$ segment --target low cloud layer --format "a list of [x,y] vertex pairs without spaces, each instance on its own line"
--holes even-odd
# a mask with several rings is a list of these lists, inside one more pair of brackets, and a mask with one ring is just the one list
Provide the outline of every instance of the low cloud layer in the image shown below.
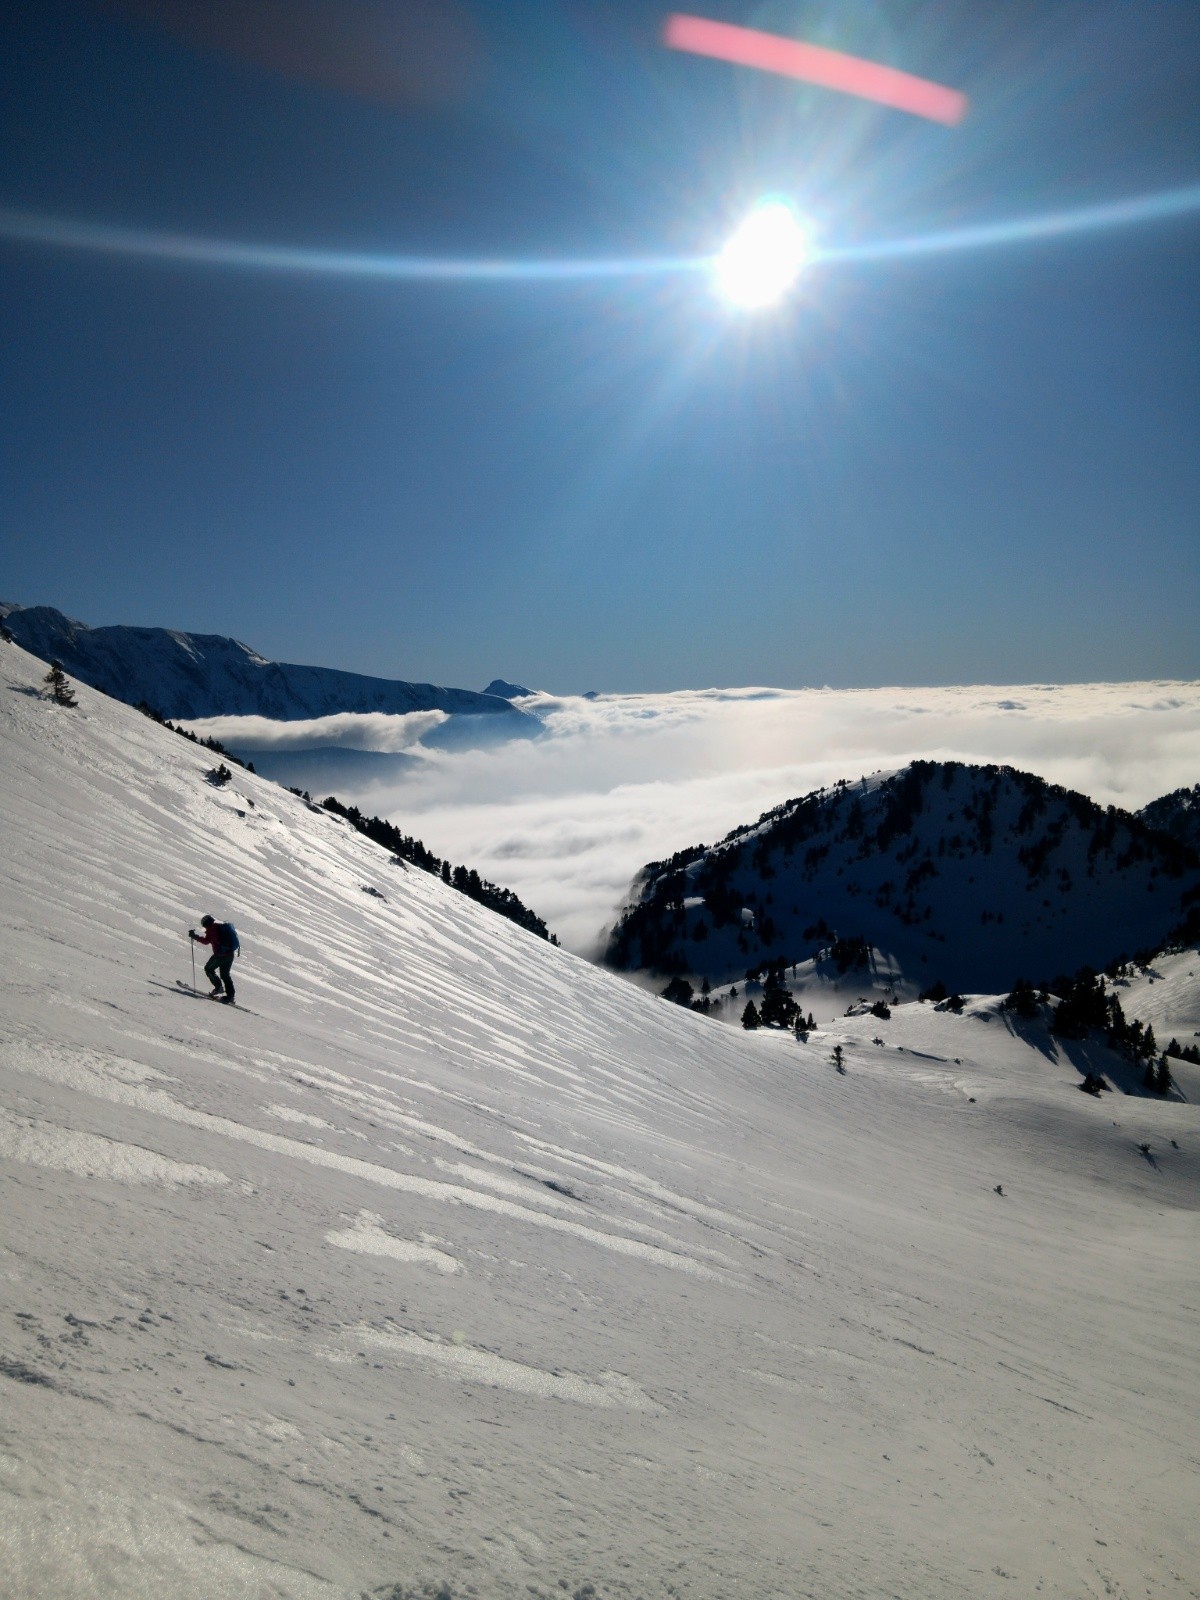
[[343,748],[394,753],[408,750],[447,719],[447,714],[437,709],[404,714],[368,713],[345,713],[313,719],[279,721],[259,716],[223,716],[190,721],[185,725],[200,738],[214,738],[234,751],[284,751],[323,748]]
[[[1163,792],[1200,781],[1200,684],[1146,684],[900,689],[859,691],[743,689],[597,699],[537,697],[521,702],[545,723],[542,738],[464,750],[414,750],[423,759],[400,779],[342,795],[420,835],[434,851],[468,863],[521,895],[571,948],[592,954],[602,926],[612,922],[640,866],[693,843],[710,842],[782,801],[833,781],[900,767],[918,757],[1014,765],[1108,803],[1135,809]],[[414,722],[412,717],[323,719],[359,723]],[[372,748],[413,748],[410,742]]]

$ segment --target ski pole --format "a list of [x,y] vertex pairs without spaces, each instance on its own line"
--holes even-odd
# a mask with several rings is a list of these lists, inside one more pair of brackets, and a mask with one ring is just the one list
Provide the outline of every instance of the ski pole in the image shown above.
[[194,949],[194,943],[189,934],[189,944],[191,951],[193,982],[193,992],[196,992],[195,958]]

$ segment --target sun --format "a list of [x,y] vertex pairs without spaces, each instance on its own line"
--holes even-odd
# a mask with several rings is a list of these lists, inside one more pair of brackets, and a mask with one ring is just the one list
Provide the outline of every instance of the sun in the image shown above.
[[814,252],[810,232],[785,201],[777,199],[759,201],[715,259],[714,272],[717,290],[728,303],[744,309],[762,309],[778,303],[791,289]]

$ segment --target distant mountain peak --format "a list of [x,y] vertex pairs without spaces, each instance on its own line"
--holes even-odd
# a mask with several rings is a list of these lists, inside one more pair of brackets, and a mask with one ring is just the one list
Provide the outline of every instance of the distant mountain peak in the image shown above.
[[492,696],[506,700],[511,700],[528,696],[533,692],[527,688],[500,678],[492,680],[482,692],[486,695]]

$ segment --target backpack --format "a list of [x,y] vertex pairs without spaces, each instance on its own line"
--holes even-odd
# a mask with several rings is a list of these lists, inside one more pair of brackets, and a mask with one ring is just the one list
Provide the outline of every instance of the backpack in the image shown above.
[[221,925],[220,941],[220,954],[234,956],[240,952],[240,942],[234,925],[228,922]]

